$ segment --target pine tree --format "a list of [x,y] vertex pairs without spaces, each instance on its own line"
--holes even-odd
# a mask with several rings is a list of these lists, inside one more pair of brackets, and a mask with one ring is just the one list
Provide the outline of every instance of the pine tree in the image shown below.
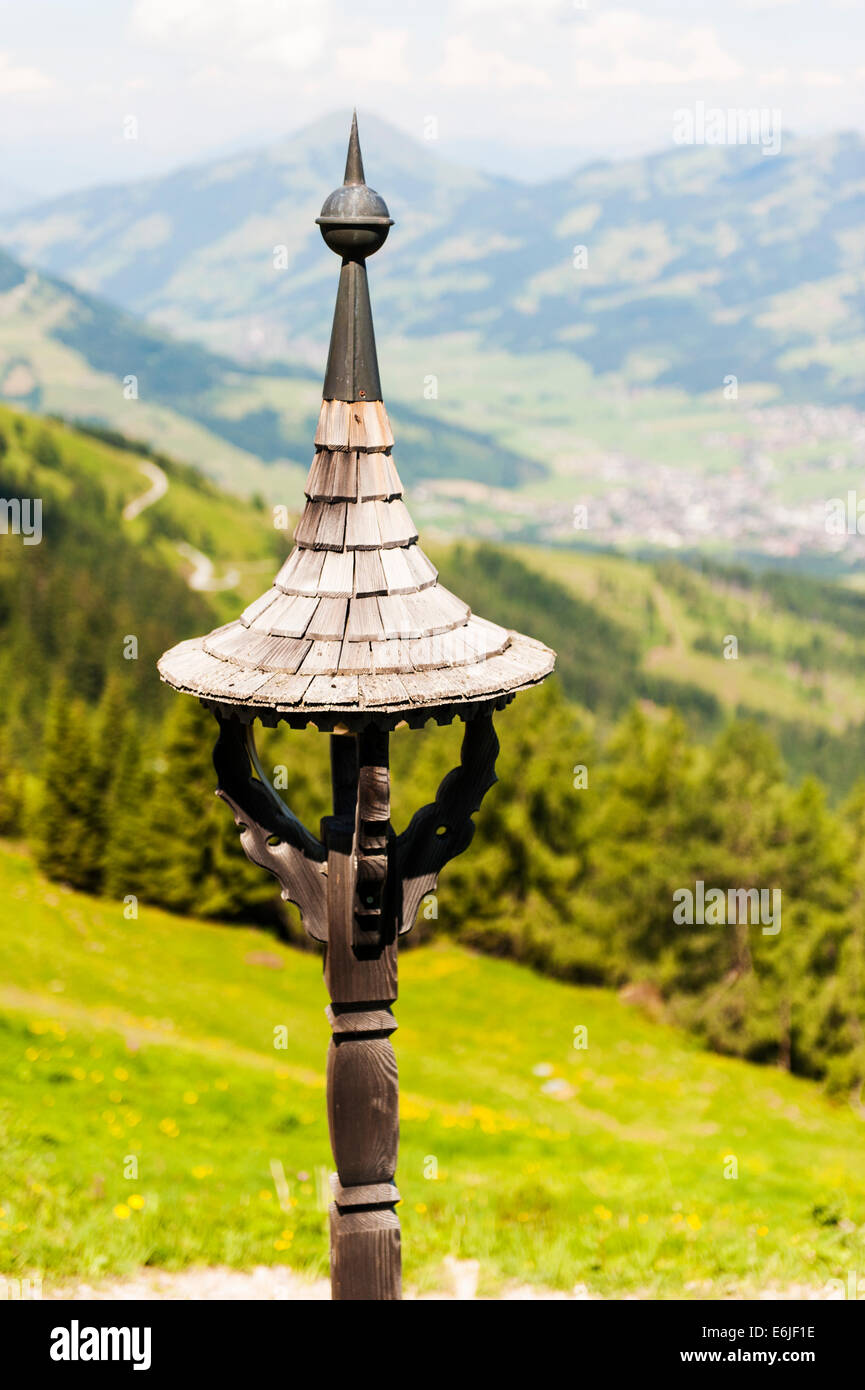
[[123,736],[113,770],[106,806],[106,833],[103,856],[103,891],[110,897],[121,899],[131,895],[143,900],[153,896],[151,879],[155,858],[155,851],[151,799],[153,775],[146,765],[144,747],[134,728],[128,728]]
[[97,790],[93,810],[93,823],[101,848],[99,871],[99,881],[102,885],[108,841],[111,829],[110,820],[113,809],[112,794],[117,775],[118,756],[125,746],[128,715],[128,701],[121,678],[113,672],[107,679],[92,725],[91,756],[91,780]]
[[88,713],[81,702],[70,698],[64,685],[60,685],[53,693],[47,714],[43,741],[42,786],[37,809],[34,842],[37,861],[47,875],[91,892],[99,887],[102,852],[100,833],[101,800],[106,788],[98,785],[95,777]]
[[9,734],[6,729],[0,728],[0,836],[20,836],[22,832],[23,794],[23,777],[11,758]]
[[224,918],[274,917],[273,903],[279,898],[275,880],[245,858],[230,811],[215,795],[216,780],[211,755],[218,728],[211,715],[192,699],[174,700],[158,741],[158,768],[150,810],[151,826],[147,839],[154,852],[149,885],[144,895],[174,910]]

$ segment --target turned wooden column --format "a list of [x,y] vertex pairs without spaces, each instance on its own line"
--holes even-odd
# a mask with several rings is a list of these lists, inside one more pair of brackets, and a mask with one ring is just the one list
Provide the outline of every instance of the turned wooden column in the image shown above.
[[390,823],[388,733],[370,727],[358,734],[330,735],[333,813],[322,821],[322,841],[310,833],[273,790],[258,760],[252,728],[234,718],[218,716],[220,733],[214,752],[219,796],[231,807],[246,855],[278,878],[284,898],[299,905],[307,934],[325,946],[325,981],[332,1001],[326,1012],[333,1031],[327,1063],[327,1104],[331,1143],[337,1172],[332,1181],[334,1201],[330,1209],[332,1293],[335,1300],[398,1300],[401,1296],[400,1228],[395,1208],[400,1196],[394,1184],[398,1139],[398,1090],[396,1061],[390,1037],[397,1027],[391,1008],[397,997],[397,943],[399,935],[410,930],[424,894],[435,891],[439,872],[448,861],[466,849],[475,831],[472,816],[494,781],[498,743],[489,711],[467,722],[458,765],[441,782],[434,801],[420,808],[400,836],[394,836]]
[[398,1300],[401,1296],[400,1226],[394,1207],[400,1197],[394,1184],[398,1142],[398,1086],[396,1057],[389,1037],[397,1026],[390,1008],[397,998],[397,921],[392,889],[388,749],[388,734],[373,730],[356,735],[331,735],[331,762],[334,814],[322,824],[327,855],[327,939],[324,976],[331,1002],[327,1012],[333,1032],[327,1062],[327,1107],[332,1150],[337,1171],[332,1180],[334,1201],[330,1208],[332,1293],[335,1300]]

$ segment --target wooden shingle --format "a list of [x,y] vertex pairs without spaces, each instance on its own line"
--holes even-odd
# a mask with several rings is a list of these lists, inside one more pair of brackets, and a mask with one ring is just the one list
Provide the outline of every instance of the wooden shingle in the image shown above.
[[350,641],[371,641],[384,639],[385,635],[377,599],[373,597],[356,597],[349,600],[347,624],[345,630],[345,636]]
[[395,498],[389,501],[379,501],[369,504],[375,507],[378,519],[382,547],[399,546],[406,546],[417,540],[418,536],[407,508],[400,498]]
[[359,500],[382,500],[401,495],[401,487],[393,488],[395,470],[390,463],[389,456],[382,452],[375,452],[358,455],[357,496]]
[[441,706],[448,718],[463,705],[504,695],[542,679],[552,667],[552,654],[542,645],[473,616],[467,604],[439,584],[436,569],[420,548],[390,451],[393,441],[382,402],[332,400],[322,404],[316,436],[316,452],[306,484],[307,500],[295,532],[296,547],[280,568],[273,585],[244,609],[241,618],[166,653],[159,666],[164,679],[215,704],[239,705],[317,720],[329,710],[383,713]]
[[319,585],[319,594],[328,597],[350,596],[354,591],[354,553],[350,551],[331,551],[326,552],[321,570]]
[[306,635],[314,641],[341,641],[345,631],[347,606],[348,600],[334,597],[324,598],[318,600],[317,608],[307,627]]
[[321,600],[314,596],[287,595],[279,592],[276,600],[262,613],[255,618],[251,625],[253,630],[266,632],[272,635],[286,637],[303,637],[313,615]]
[[385,553],[379,550],[359,550],[354,553],[354,591],[357,596],[368,596],[386,593],[389,589],[382,558]]
[[288,558],[276,576],[275,585],[284,592],[312,595],[318,594],[320,577],[325,554],[297,547]]
[[345,540],[346,549],[379,549],[382,543],[377,510],[377,503],[370,501],[347,505]]
[[419,587],[412,570],[409,556],[414,547],[396,547],[380,551],[381,564],[387,580],[387,591],[392,593],[403,594],[414,591]]

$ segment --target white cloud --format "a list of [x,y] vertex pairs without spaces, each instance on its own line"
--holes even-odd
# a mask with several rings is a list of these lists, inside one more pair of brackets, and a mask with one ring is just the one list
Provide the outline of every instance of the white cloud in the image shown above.
[[406,85],[413,79],[406,62],[405,51],[409,34],[404,30],[384,30],[373,34],[366,44],[348,46],[337,49],[335,57],[335,69],[338,77],[346,82],[383,84]]
[[313,6],[303,0],[136,0],[131,17],[132,30],[136,36],[176,51],[189,51],[197,56],[221,54],[235,62],[262,63],[298,71],[309,65],[323,53],[331,24],[330,0],[320,0]]
[[35,68],[26,66],[16,66],[8,53],[0,53],[0,95],[20,94],[37,92],[47,90],[55,85],[53,78]]
[[839,73],[822,70],[807,70],[802,75],[802,80],[806,86],[824,88],[842,86],[844,80]]
[[783,67],[758,73],[757,80],[761,85],[772,85],[776,86],[781,85],[787,82],[789,77],[788,69]]
[[592,88],[685,83],[728,80],[742,76],[742,65],[724,50],[714,28],[704,25],[685,27],[670,21],[650,19],[636,11],[618,10],[600,16],[592,23],[575,31],[579,84]]
[[294,71],[306,69],[320,56],[324,47],[325,33],[318,25],[294,25],[289,32],[278,32],[252,45],[242,54],[247,61],[267,63]]
[[447,38],[443,63],[434,78],[444,86],[452,87],[497,88],[512,89],[522,87],[550,87],[550,78],[541,69],[508,57],[503,53],[474,46],[469,36]]
[[512,13],[528,18],[534,23],[539,18],[573,18],[575,13],[581,8],[570,0],[531,0],[530,5],[524,0],[457,0],[452,7],[452,17],[471,19],[476,17],[493,15],[498,17]]

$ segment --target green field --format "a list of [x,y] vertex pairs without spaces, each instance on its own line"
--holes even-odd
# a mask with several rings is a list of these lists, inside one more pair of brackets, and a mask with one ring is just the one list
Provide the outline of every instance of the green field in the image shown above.
[[[441,1286],[445,1255],[480,1261],[482,1295],[512,1280],[566,1290],[583,1283],[592,1294],[703,1298],[797,1286],[815,1290],[862,1267],[865,1224],[865,1124],[848,1105],[831,1105],[812,1083],[703,1052],[689,1039],[603,991],[566,986],[442,942],[403,953],[396,1038],[403,1094],[399,1174],[407,1285],[423,1290]],[[0,892],[8,906],[0,997],[0,1271],[66,1281],[154,1267],[283,1264],[317,1275],[326,1271],[326,1222],[320,1190],[329,1155],[324,1115],[325,997],[317,956],[287,949],[259,931],[208,925],[143,907],[137,920],[124,920],[121,903],[87,898],[41,879],[25,854],[6,844],[0,851]],[[271,1172],[281,1162],[289,1187],[279,1200]],[[289,1046],[274,1048],[274,1030],[285,1025]],[[587,1029],[587,1049],[573,1046],[578,1027]],[[724,1178],[734,1157],[739,1178]]]

